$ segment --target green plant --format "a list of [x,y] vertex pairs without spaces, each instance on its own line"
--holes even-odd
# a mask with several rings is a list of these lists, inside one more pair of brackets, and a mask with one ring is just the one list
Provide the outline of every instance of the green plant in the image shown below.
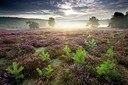
[[83,51],[82,48],[78,48],[76,51],[76,52],[73,57],[74,62],[78,64],[83,64],[85,60],[85,55],[86,57],[87,53],[84,49]]
[[42,48],[41,57],[42,61],[44,61],[50,59],[49,56],[50,58],[50,56],[48,52],[45,52],[44,48],[43,50]]
[[100,75],[106,76],[105,77],[106,80],[110,80],[112,77],[116,77],[120,75],[119,74],[116,68],[116,64],[113,62],[109,60],[104,61],[101,65],[100,64],[97,68],[96,66],[96,72]]
[[8,66],[6,70],[7,72],[13,74],[14,75],[16,79],[24,78],[24,75],[20,73],[23,71],[24,67],[20,66],[18,69],[18,65],[15,61],[14,63],[13,61],[12,66]]
[[52,69],[51,65],[47,65],[49,66],[45,68],[45,71],[44,76],[49,77],[53,71],[53,67]]
[[36,70],[39,76],[43,76],[43,72],[40,68],[36,68]]
[[69,56],[71,52],[71,50],[68,45],[65,45],[64,50],[66,52],[66,56],[67,54]]
[[111,38],[113,38],[114,40],[115,36],[114,34],[113,34],[111,34]]
[[48,65],[45,69],[44,71],[38,68],[36,68],[36,72],[37,71],[39,76],[43,76],[47,78],[50,76],[53,71],[53,67],[52,69],[51,65]]
[[113,47],[111,47],[107,50],[106,54],[107,56],[112,57],[113,57],[115,53],[114,54]]
[[96,42],[94,38],[93,40],[93,38],[90,34],[87,38],[87,41],[85,41],[85,44],[92,48],[96,46]]
[[127,36],[125,34],[121,34],[118,36],[122,39],[123,39]]

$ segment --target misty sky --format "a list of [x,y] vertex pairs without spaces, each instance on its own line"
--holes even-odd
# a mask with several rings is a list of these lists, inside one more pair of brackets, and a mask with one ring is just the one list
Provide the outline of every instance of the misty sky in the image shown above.
[[48,19],[49,17],[53,17],[59,19],[68,19],[72,20],[76,19],[78,20],[83,19],[87,19],[92,16],[95,16],[100,19],[105,19],[110,18],[115,11],[123,12],[124,14],[127,10],[128,12],[128,0],[0,0],[0,16],[20,17],[33,18],[37,18]]

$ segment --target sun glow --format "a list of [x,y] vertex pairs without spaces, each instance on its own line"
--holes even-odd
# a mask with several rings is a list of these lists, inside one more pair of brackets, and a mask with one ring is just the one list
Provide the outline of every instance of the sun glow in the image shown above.
[[80,22],[67,21],[57,21],[56,28],[67,29],[75,29],[84,28],[85,26],[85,24]]
[[71,9],[69,10],[65,10],[64,13],[65,11],[65,15],[67,15],[78,14]]

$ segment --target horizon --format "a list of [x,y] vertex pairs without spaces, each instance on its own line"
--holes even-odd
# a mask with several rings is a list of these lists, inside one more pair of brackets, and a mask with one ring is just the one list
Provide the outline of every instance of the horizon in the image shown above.
[[[0,16],[0,18],[13,18],[26,19],[34,19],[45,20],[49,20],[49,18],[47,19],[39,18],[35,18],[31,17],[33,18],[25,17],[18,17],[12,16],[14,17],[8,16]],[[70,20],[66,19],[63,21],[88,21],[88,19],[82,19],[72,20],[68,19]],[[98,19],[101,20],[109,20],[110,18],[106,19]],[[64,20],[62,19],[58,19],[54,18],[57,20]],[[91,15],[90,18],[92,17]]]

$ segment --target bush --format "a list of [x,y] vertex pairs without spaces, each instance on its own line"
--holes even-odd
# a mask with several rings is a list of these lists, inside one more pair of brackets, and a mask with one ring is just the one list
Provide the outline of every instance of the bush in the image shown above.
[[125,34],[121,34],[118,36],[122,39],[123,39],[127,36]]
[[109,80],[113,77],[118,77],[119,75],[119,74],[116,68],[116,64],[113,62],[109,60],[107,60],[103,62],[100,66],[96,67],[96,72],[100,75],[106,76],[104,77],[106,78],[104,79]]
[[70,56],[71,50],[68,45],[65,45],[64,50],[66,53],[66,55]]
[[83,48],[78,48],[76,51],[75,55],[73,57],[74,63],[79,64],[83,64],[85,61],[85,57],[87,54],[88,53],[84,50],[81,49]]
[[107,51],[106,55],[113,58],[114,54],[115,54],[113,50],[113,47],[110,47]]
[[45,69],[44,71],[39,68],[36,68],[36,72],[37,71],[39,76],[43,76],[47,78],[50,76],[53,71],[52,67],[50,66],[52,65],[48,65]]
[[14,75],[16,79],[24,78],[24,75],[20,73],[23,71],[24,67],[20,66],[18,69],[18,66],[16,62],[14,62],[13,61],[12,66],[7,67],[6,71],[9,73],[13,74]]
[[45,52],[44,48],[43,50],[42,48],[41,57],[42,61],[44,61],[50,59],[49,56],[50,56],[48,52]]
[[90,47],[92,48],[96,46],[96,43],[95,38],[94,40],[90,34],[87,38],[87,41],[85,41],[85,44]]

